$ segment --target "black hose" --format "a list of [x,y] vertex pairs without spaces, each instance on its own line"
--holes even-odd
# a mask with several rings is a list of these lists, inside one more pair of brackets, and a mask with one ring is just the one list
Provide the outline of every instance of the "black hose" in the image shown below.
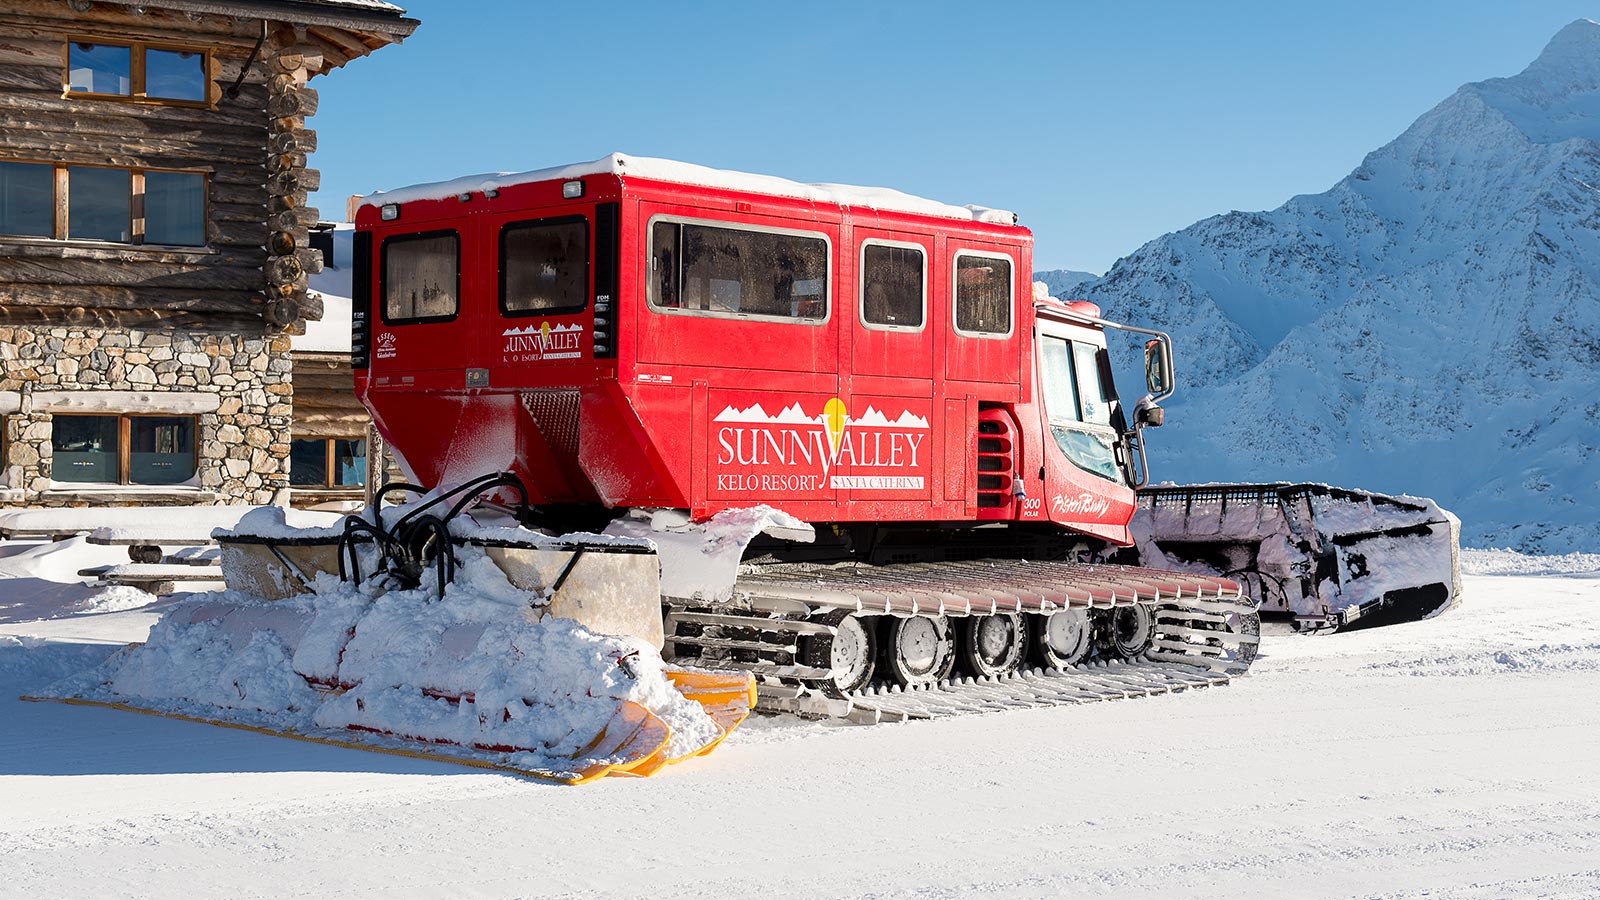
[[[362,535],[370,535],[379,555],[378,574],[388,574],[396,578],[404,590],[420,585],[423,570],[432,564],[437,570],[439,595],[442,599],[445,585],[453,580],[457,564],[449,522],[493,489],[512,488],[520,499],[513,513],[520,523],[529,516],[529,496],[525,486],[514,473],[503,472],[478,477],[424,501],[406,512],[388,528],[383,525],[381,509],[383,497],[396,492],[427,493],[426,489],[404,482],[387,483],[375,493],[370,522],[358,515],[347,516],[338,546],[339,573],[342,580],[358,583],[362,580],[357,550]],[[449,500],[455,500],[443,516],[430,511]]]

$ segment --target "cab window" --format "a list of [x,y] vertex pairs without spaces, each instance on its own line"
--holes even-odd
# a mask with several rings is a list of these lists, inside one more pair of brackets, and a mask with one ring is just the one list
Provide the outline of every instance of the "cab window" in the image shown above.
[[1007,336],[1011,332],[1012,286],[1012,263],[1009,257],[963,251],[955,255],[955,326],[958,333],[984,337]]
[[459,236],[453,231],[389,237],[382,243],[381,275],[384,321],[390,325],[454,319],[458,309],[459,289]]
[[715,316],[821,321],[828,315],[828,242],[820,235],[751,228],[722,227],[675,221],[656,221],[651,227],[651,308]]
[[1037,346],[1040,379],[1051,435],[1066,458],[1080,469],[1111,481],[1125,483],[1125,475],[1117,461],[1115,432],[1111,429],[1111,407],[1098,374],[1097,348],[1092,345],[1040,334]]
[[925,256],[920,247],[871,242],[863,246],[861,265],[861,315],[863,323],[870,327],[919,329],[923,325],[925,302]]
[[1097,355],[1098,348],[1089,344],[1073,342],[1072,347],[1079,399],[1080,421],[1096,425],[1109,426],[1111,422],[1111,403],[1100,377]]
[[500,232],[500,302],[502,312],[510,316],[582,311],[586,305],[589,257],[587,220],[580,216],[508,224]]

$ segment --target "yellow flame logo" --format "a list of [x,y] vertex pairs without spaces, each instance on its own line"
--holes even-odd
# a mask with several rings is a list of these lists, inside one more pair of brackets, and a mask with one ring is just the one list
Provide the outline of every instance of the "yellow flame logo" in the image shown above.
[[848,411],[845,403],[836,397],[826,402],[823,411],[823,419],[830,446],[830,454],[837,454],[843,431],[848,420]]
[[542,321],[540,324],[541,347],[546,348],[550,347],[550,327],[548,321]]

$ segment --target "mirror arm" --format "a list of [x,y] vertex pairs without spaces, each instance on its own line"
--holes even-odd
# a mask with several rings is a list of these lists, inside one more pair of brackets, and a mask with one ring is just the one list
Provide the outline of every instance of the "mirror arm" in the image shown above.
[[1130,434],[1132,439],[1130,442],[1137,455],[1138,463],[1135,482],[1132,486],[1135,491],[1144,487],[1149,483],[1148,465],[1142,436],[1143,426],[1136,416],[1133,430]]

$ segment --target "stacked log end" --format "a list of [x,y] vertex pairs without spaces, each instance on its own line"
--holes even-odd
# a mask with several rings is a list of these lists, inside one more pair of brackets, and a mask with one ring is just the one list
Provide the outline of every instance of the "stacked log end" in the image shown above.
[[308,157],[316,148],[316,133],[306,127],[306,119],[317,111],[318,95],[306,82],[323,67],[321,56],[305,52],[292,28],[274,34],[268,65],[268,112],[267,177],[269,235],[266,248],[269,255],[264,270],[266,285],[266,320],[271,326],[292,334],[304,334],[306,318],[319,318],[308,298],[308,276],[322,271],[322,253],[309,247],[309,229],[319,219],[317,209],[307,206],[308,195],[320,186],[320,172],[307,167]]

